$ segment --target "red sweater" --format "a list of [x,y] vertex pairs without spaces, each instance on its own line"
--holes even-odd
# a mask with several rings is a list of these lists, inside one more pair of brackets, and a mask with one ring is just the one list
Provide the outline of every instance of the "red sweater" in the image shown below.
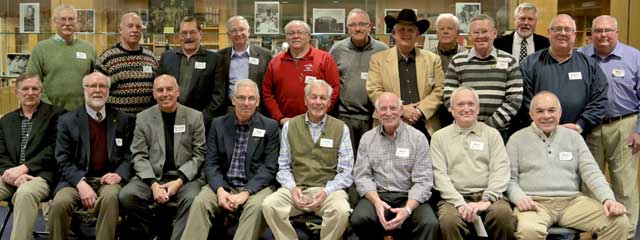
[[283,118],[290,118],[301,114],[307,111],[304,101],[304,94],[305,80],[306,76],[312,76],[325,81],[333,88],[330,105],[328,111],[330,111],[337,103],[340,93],[340,86],[339,73],[335,61],[331,55],[324,51],[311,47],[306,55],[297,62],[295,62],[289,52],[280,53],[270,61],[264,77],[262,95],[263,104],[272,118],[278,121]]

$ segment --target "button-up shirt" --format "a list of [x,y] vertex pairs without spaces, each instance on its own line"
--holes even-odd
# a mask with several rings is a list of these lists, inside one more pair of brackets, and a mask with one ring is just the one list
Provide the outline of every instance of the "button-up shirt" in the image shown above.
[[403,104],[417,103],[421,100],[419,95],[417,83],[416,61],[415,58],[415,48],[410,52],[406,58],[402,54],[398,48],[398,67],[400,83],[401,93],[401,99],[403,100]]
[[97,112],[99,111],[96,111],[92,108],[85,104],[86,110],[89,116],[95,120],[101,122],[99,121],[104,121],[102,120],[106,119],[106,110],[104,106],[103,106],[99,112],[101,113],[102,117],[102,119],[99,119],[97,116]]
[[20,149],[20,153],[19,160],[22,165],[25,161],[25,155],[27,143],[29,138],[33,123],[32,119],[35,114],[35,111],[32,115],[32,118],[29,118],[24,115],[22,111],[20,111],[21,127],[21,138]]
[[233,152],[229,170],[226,177],[230,185],[234,187],[242,187],[246,185],[247,180],[245,170],[246,150],[248,145],[249,133],[249,124],[242,125],[238,124],[235,129],[236,135],[234,143],[234,150]]
[[242,52],[238,52],[233,48],[232,48],[229,72],[229,88],[228,90],[229,94],[229,98],[231,98],[235,84],[238,80],[245,79],[249,79],[249,68],[250,48],[251,47],[247,46],[246,50]]
[[[523,38],[522,38],[516,33],[515,32],[513,40],[512,53],[513,57],[519,62],[520,56],[521,47]],[[527,44],[527,56],[535,52],[533,34],[530,35],[530,36],[526,38]]]

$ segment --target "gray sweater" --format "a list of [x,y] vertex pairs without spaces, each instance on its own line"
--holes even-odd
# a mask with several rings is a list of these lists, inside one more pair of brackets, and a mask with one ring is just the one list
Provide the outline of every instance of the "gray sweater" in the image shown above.
[[329,52],[334,58],[338,66],[340,77],[341,88],[339,106],[339,114],[361,120],[370,120],[373,113],[373,105],[369,100],[368,94],[366,88],[366,76],[369,70],[369,63],[372,55],[378,52],[388,49],[388,46],[382,42],[369,37],[370,41],[361,51],[353,45],[350,36],[334,44]]
[[616,200],[605,178],[594,159],[581,135],[574,131],[558,125],[556,130],[548,137],[533,124],[528,127],[516,132],[510,139],[507,145],[507,150],[511,163],[511,178],[507,191],[507,195],[512,203],[516,204],[525,196],[562,197],[579,195],[582,182],[594,193],[597,200],[601,202],[607,199]]

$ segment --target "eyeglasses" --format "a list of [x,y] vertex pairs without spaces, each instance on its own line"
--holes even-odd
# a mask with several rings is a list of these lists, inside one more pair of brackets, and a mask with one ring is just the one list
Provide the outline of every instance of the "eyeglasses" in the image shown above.
[[482,30],[480,31],[475,31],[468,33],[473,37],[478,37],[488,35],[490,34],[490,31],[488,30]]
[[72,17],[59,17],[61,18],[57,18],[56,21],[61,22],[59,23],[71,22],[71,23],[76,22],[76,18]]
[[575,31],[576,30],[570,27],[556,26],[554,27],[549,28],[550,31],[556,33],[563,33],[561,32],[568,33],[574,33]]
[[85,87],[83,88],[94,90],[108,89],[108,86],[105,84],[88,84],[83,86]]
[[235,96],[235,99],[240,102],[244,102],[248,101],[252,103],[257,101],[257,97],[253,96],[248,96],[250,97],[244,96]]
[[604,33],[609,34],[614,32],[618,30],[617,29],[607,28],[599,28],[595,29],[592,29],[592,32],[598,34]]
[[306,31],[289,31],[291,32],[286,32],[284,33],[288,36],[299,35],[303,35],[309,33]]
[[245,32],[249,29],[246,28],[237,28],[233,29],[229,30],[231,31],[227,31],[227,33],[231,34],[235,34]]
[[369,26],[370,23],[366,22],[361,22],[357,23],[351,23],[347,25],[349,28],[353,28],[358,27],[363,28]]

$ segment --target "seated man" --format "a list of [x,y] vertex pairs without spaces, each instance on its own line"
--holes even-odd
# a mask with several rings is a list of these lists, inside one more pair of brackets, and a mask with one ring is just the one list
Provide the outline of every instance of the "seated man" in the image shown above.
[[128,115],[117,110],[105,106],[109,93],[110,79],[101,73],[95,72],[84,77],[83,81],[85,105],[60,117],[57,129],[55,152],[60,179],[54,192],[54,197],[50,204],[49,218],[47,223],[51,239],[59,240],[66,239],[70,228],[71,213],[81,204],[82,208],[87,209],[94,208],[98,216],[96,226],[96,239],[112,240],[116,238],[116,226],[119,213],[118,195],[120,191],[122,183],[128,180],[130,169],[130,127]]
[[483,222],[490,239],[514,239],[515,224],[510,205],[503,197],[503,193],[506,189],[509,178],[509,162],[500,133],[495,129],[477,120],[479,108],[479,97],[473,89],[467,86],[462,86],[453,91],[450,100],[450,111],[455,119],[454,123],[442,129],[434,134],[431,144],[431,154],[436,189],[440,192],[442,200],[438,202],[438,212],[441,230],[443,239],[463,239],[471,234],[468,225]]
[[256,112],[260,99],[258,85],[250,79],[243,79],[236,82],[232,90],[232,102],[235,112],[213,119],[207,142],[207,157],[206,173],[208,184],[204,186],[193,202],[182,239],[207,239],[211,225],[210,217],[214,216],[224,218],[224,214],[219,214],[223,209],[229,212],[242,211],[234,239],[245,240],[256,240],[267,226],[263,218],[261,205],[265,198],[272,193],[275,188],[275,178],[279,146],[279,124],[274,120],[268,118]]
[[428,154],[428,143],[426,137],[421,132],[402,121],[402,101],[393,93],[385,92],[378,97],[375,104],[375,110],[381,123],[378,127],[368,131],[363,135],[358,151],[354,174],[355,184],[360,195],[366,197],[359,200],[351,218],[352,227],[360,239],[378,239],[382,236],[388,235],[384,232],[401,229],[402,233],[399,239],[437,239],[438,231],[438,222],[432,208],[427,202],[430,196],[433,183],[431,164]]
[[[532,99],[529,114],[534,123],[514,134],[510,139],[507,146],[508,153],[511,160],[511,180],[508,187],[507,194],[512,203],[516,204],[515,214],[518,220],[517,239],[546,239],[548,227],[554,224],[596,233],[599,239],[627,239],[629,227],[625,206],[616,201],[613,193],[580,134],[563,126],[558,126],[562,110],[558,99],[552,92],[542,91]],[[580,191],[582,182],[595,194],[597,201],[584,195]]]
[[30,239],[38,212],[38,207],[41,201],[49,196],[51,186],[56,172],[54,154],[55,138],[51,137],[56,135],[56,126],[59,116],[63,113],[64,109],[41,102],[42,90],[42,84],[38,75],[26,73],[18,77],[16,81],[16,94],[19,100],[20,108],[7,114],[0,119],[0,171],[1,175],[0,184],[0,200],[10,200],[14,206],[13,223],[11,234],[11,239]]
[[172,240],[180,239],[185,227],[191,203],[204,183],[204,177],[199,174],[204,161],[205,145],[205,132],[202,113],[198,111],[182,105],[177,102],[180,92],[176,79],[169,75],[161,75],[154,80],[153,94],[158,104],[141,112],[137,116],[133,140],[131,145],[132,159],[135,176],[122,190],[119,196],[123,208],[128,215],[124,224],[124,233],[120,235],[129,239],[152,239],[159,229],[151,230],[155,222],[153,217],[155,208],[148,208],[152,204],[164,205],[171,199],[177,203],[177,213],[173,222]]
[[326,112],[329,106],[333,88],[323,80],[309,80],[304,89],[305,94],[304,101],[308,112],[297,116],[286,122],[282,129],[280,152],[278,160],[279,169],[276,178],[282,187],[266,198],[262,205],[264,216],[276,239],[297,239],[294,229],[289,221],[289,216],[295,216],[307,212],[312,212],[323,218],[320,238],[324,240],[336,240],[341,238],[344,231],[348,225],[350,208],[346,190],[352,183],[353,154],[348,127],[344,122],[330,116]]

